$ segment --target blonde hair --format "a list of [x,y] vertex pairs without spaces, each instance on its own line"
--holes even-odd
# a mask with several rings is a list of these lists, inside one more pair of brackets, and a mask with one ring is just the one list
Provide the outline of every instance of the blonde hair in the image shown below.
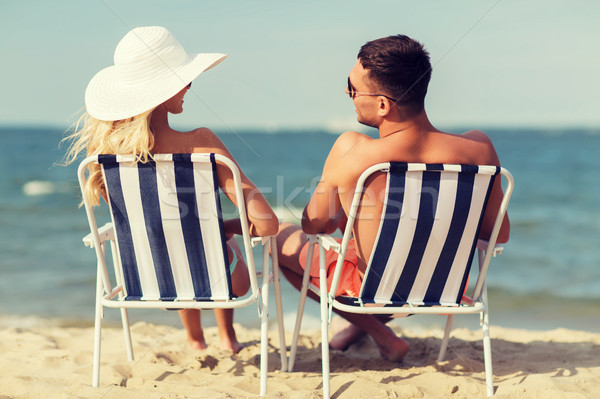
[[[95,118],[85,112],[74,125],[74,132],[66,137],[61,141],[69,141],[70,145],[65,156],[65,165],[72,164],[85,149],[87,156],[102,154],[134,155],[137,162],[148,162],[152,157],[151,151],[154,145],[154,136],[150,128],[150,117],[154,108],[143,113],[130,118],[114,121],[103,121]],[[92,207],[99,205],[100,197],[105,196],[106,192],[100,166],[95,163],[88,165],[88,178],[82,193]]]

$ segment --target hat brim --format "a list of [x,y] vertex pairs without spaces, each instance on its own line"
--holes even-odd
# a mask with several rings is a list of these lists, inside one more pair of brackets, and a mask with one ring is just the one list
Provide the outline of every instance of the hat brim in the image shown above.
[[166,69],[161,76],[144,79],[142,72],[139,82],[135,84],[124,85],[120,80],[117,70],[114,65],[106,68],[97,73],[88,84],[85,93],[85,101],[87,112],[93,117],[100,120],[113,121],[132,117],[154,108],[174,96],[203,72],[214,67],[226,58],[227,54],[215,53],[199,53],[191,56],[188,62],[175,69]]

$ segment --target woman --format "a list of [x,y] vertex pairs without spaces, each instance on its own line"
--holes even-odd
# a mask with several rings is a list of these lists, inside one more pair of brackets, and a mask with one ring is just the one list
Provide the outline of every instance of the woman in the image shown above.
[[[155,26],[136,28],[127,33],[116,47],[113,65],[100,71],[90,81],[85,94],[86,112],[76,125],[75,132],[66,138],[71,144],[67,154],[67,163],[73,163],[80,152],[85,150],[88,156],[99,154],[134,154],[139,161],[146,162],[156,153],[191,153],[196,152],[220,154],[235,160],[220,139],[209,128],[199,128],[186,132],[177,131],[170,127],[167,115],[183,113],[184,94],[191,88],[191,82],[201,73],[215,66],[225,58],[225,54],[211,53],[188,54],[167,29]],[[251,235],[258,236],[275,235],[278,230],[278,220],[263,196],[252,182],[241,172],[242,184]],[[242,234],[239,219],[224,221],[226,231],[229,260],[238,259],[231,277],[233,294],[242,297],[249,289],[248,271],[239,247],[233,238],[233,234]],[[207,347],[203,334],[199,310],[184,309],[179,311],[191,349],[203,349]],[[222,347],[237,353],[241,347],[237,340],[233,326],[233,309],[214,309]],[[106,198],[100,166],[90,166],[88,183],[84,191],[91,204],[98,205],[101,197]],[[233,203],[237,205],[232,174],[228,168],[217,165],[218,185]]]

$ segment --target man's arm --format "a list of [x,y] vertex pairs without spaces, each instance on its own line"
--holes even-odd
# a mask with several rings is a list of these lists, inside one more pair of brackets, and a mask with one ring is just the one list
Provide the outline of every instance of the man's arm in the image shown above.
[[[495,180],[488,202],[482,223],[479,238],[487,240],[490,236],[498,213],[503,196],[503,192],[501,184],[501,178],[499,175]],[[485,146],[486,151],[482,151],[486,158],[479,163],[486,164],[500,166],[500,161],[496,151],[490,138],[483,132],[476,130],[471,130],[462,135],[466,137],[479,142]],[[504,243],[508,242],[510,234],[510,223],[508,213],[506,213],[503,220],[497,239],[497,243]]]
[[341,209],[341,205],[337,191],[337,187],[327,182],[326,177],[323,177],[312,196],[310,201],[303,211],[302,220],[302,228],[305,233],[310,234],[316,234],[320,233],[331,234],[336,230],[339,224],[339,218],[337,217]]
[[342,231],[345,227],[347,219],[340,201],[340,186],[341,182],[347,181],[351,172],[348,162],[352,157],[352,150],[361,138],[362,134],[354,132],[346,132],[337,139],[330,152],[324,165],[322,177],[313,194],[309,203],[304,210],[302,218],[302,228],[305,233],[312,234],[323,233],[330,234],[340,227]]

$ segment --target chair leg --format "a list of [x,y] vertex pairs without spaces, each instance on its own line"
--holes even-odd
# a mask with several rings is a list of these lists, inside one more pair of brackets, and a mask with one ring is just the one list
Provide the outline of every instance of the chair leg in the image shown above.
[[285,331],[283,323],[283,313],[281,297],[280,277],[276,241],[276,237],[271,237],[269,245],[271,253],[273,272],[273,280],[276,305],[278,329],[279,333],[281,366],[281,371],[287,371],[287,351],[285,341]]
[[126,308],[121,308],[121,316],[126,347],[128,360],[133,362],[134,358],[132,343],[128,313]]
[[[128,312],[126,308],[121,308],[121,316],[126,347],[127,353],[127,357],[129,361],[133,361],[134,357],[131,336],[130,332],[129,323]],[[115,276],[118,285],[124,286],[124,285],[120,276],[121,274],[121,270],[120,261],[117,252],[115,242],[111,239],[111,247],[112,257],[113,261],[117,267],[115,268],[118,270]],[[123,289],[119,294],[119,299],[124,297]]]
[[96,293],[95,318],[94,337],[93,367],[92,387],[99,387],[100,367],[101,338],[101,330],[103,314],[102,298],[103,288],[100,271],[100,268],[98,268],[97,278]]
[[[294,365],[298,341],[302,320],[306,300],[310,273],[310,267],[305,267],[300,294],[296,319],[288,361],[288,372],[292,372]],[[311,265],[312,263],[315,242],[313,236],[309,236],[309,246],[306,261],[306,265]]]
[[489,315],[487,303],[487,287],[484,285],[482,298],[484,305],[484,309],[482,313],[482,323],[483,341],[484,359],[484,363],[486,382],[486,389],[488,397],[494,396],[493,377],[492,360],[491,341],[489,327]]
[[259,396],[264,396],[267,391],[268,352],[268,329],[269,295],[269,267],[268,250],[263,247],[263,265],[262,270],[263,274],[262,279],[261,298],[262,302],[261,325],[261,349],[260,372],[260,391]]
[[329,355],[328,332],[329,317],[328,312],[328,305],[327,280],[325,260],[325,247],[319,246],[320,269],[319,273],[320,291],[321,328],[322,365],[323,385],[323,399],[330,399],[330,373]]
[[444,335],[441,346],[437,361],[437,362],[441,362],[445,360],[445,358],[449,337],[451,331],[454,315],[448,315],[447,321],[445,329]]

